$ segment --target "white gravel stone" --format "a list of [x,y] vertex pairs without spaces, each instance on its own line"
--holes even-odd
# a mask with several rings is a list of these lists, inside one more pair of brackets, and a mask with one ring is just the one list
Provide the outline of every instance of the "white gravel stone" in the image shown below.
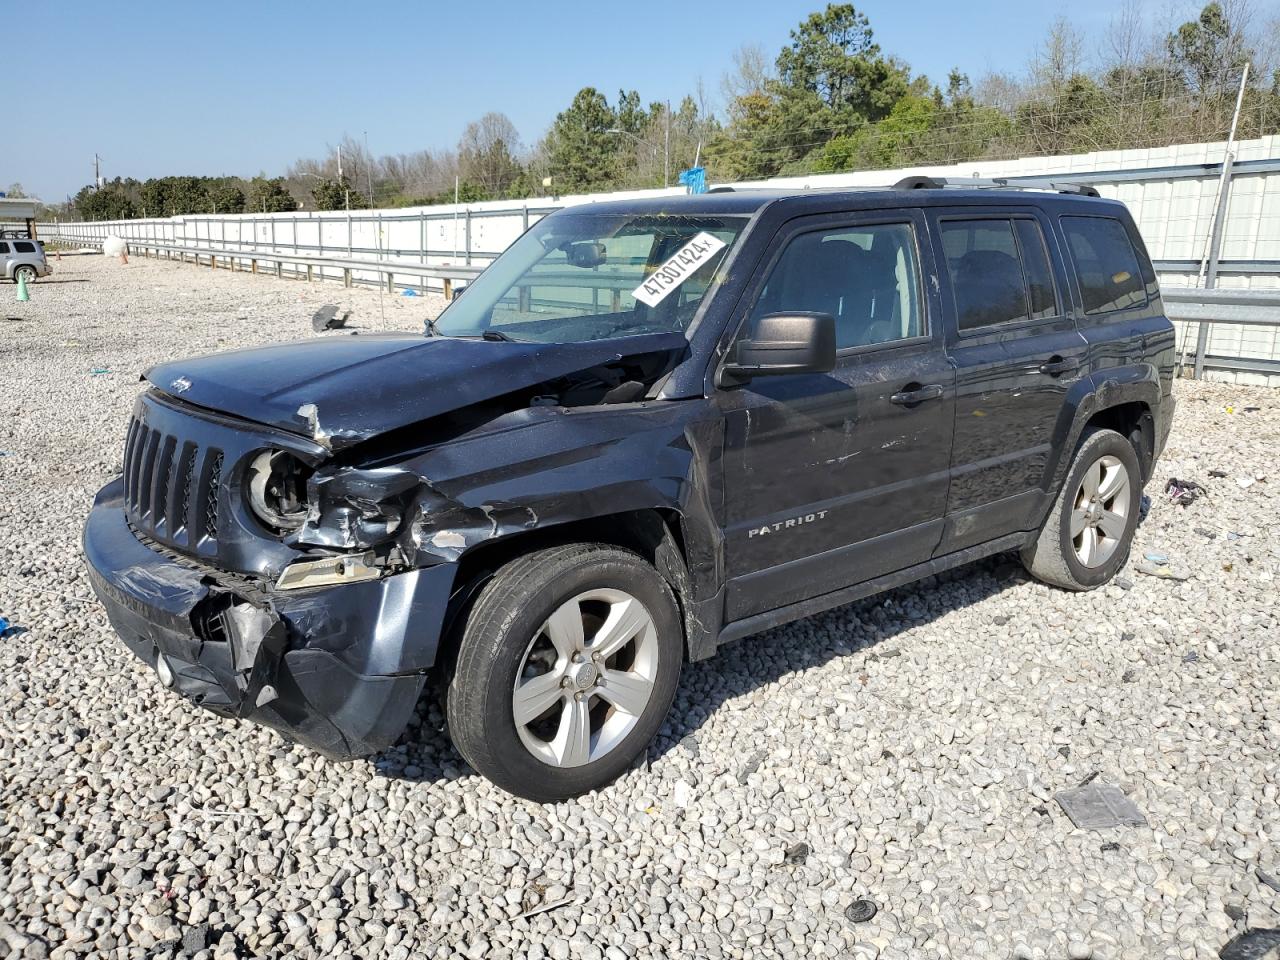
[[[674,708],[649,758],[606,790],[553,807],[506,797],[468,769],[439,732],[443,717],[431,704],[404,742],[373,762],[331,763],[256,726],[219,719],[172,696],[119,643],[91,595],[77,544],[93,493],[119,469],[124,431],[140,371],[162,359],[311,335],[310,314],[326,301],[353,307],[359,329],[419,329],[439,298],[405,298],[133,258],[128,266],[96,256],[65,256],[25,305],[0,291],[0,613],[18,629],[0,639],[0,934],[12,957],[172,956],[187,931],[207,923],[204,957],[837,957],[1207,957],[1247,926],[1280,927],[1277,896],[1253,871],[1280,863],[1280,655],[1276,579],[1280,571],[1280,392],[1180,381],[1175,433],[1148,489],[1153,504],[1137,535],[1133,560],[1156,551],[1193,575],[1182,583],[1122,570],[1122,585],[1075,595],[1030,582],[1008,558],[996,558],[739,642],[685,672]],[[1077,831],[1049,798],[1094,774],[1124,790],[1149,820],[1148,828]],[[1171,475],[1205,484],[1209,496],[1181,509],[1159,495]],[[857,899],[877,905],[871,920],[852,924],[844,912]],[[1241,488],[1234,477],[1270,476]]]

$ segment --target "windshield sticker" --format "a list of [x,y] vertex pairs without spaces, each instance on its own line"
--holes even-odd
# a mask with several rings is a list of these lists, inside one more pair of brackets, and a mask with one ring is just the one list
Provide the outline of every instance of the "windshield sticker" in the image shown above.
[[649,276],[631,293],[635,299],[651,307],[655,307],[719,251],[726,246],[726,242],[707,232],[700,232]]

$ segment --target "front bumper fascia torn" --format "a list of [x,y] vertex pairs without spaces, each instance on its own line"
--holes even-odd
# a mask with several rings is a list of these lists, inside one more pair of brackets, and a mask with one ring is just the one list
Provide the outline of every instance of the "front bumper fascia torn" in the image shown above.
[[409,721],[435,659],[456,572],[455,564],[442,563],[377,579],[279,592],[264,584],[237,585],[190,561],[161,552],[140,540],[129,525],[122,506],[123,485],[118,479],[100,491],[84,530],[84,547],[92,585],[105,607],[112,626],[132,652],[168,680],[166,685],[189,701],[223,716],[248,719],[268,726],[327,755],[341,758],[376,754],[394,743]]

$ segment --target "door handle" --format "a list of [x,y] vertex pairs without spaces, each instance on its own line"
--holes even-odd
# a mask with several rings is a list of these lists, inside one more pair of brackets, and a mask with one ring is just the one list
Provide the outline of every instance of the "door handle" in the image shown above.
[[940,398],[943,394],[943,387],[937,384],[922,386],[908,384],[909,389],[893,394],[889,398],[892,403],[905,406],[912,406],[927,400]]
[[1065,359],[1059,355],[1055,355],[1047,361],[1039,365],[1038,369],[1040,373],[1056,377],[1056,376],[1079,369],[1079,361],[1072,359]]

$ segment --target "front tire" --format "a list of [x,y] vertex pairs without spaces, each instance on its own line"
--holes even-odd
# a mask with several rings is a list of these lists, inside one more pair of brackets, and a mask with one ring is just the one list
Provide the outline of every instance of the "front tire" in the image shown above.
[[650,564],[631,551],[599,544],[571,544],[530,553],[503,566],[479,595],[466,620],[447,699],[448,730],[456,748],[477,771],[508,792],[539,802],[563,800],[605,785],[624,772],[656,734],[674,698],[683,658],[683,632],[676,602],[669,586]]
[[1108,582],[1126,562],[1138,520],[1141,500],[1141,470],[1135,449],[1129,439],[1110,429],[1093,428],[1084,435],[1055,504],[1034,543],[1022,552],[1023,563],[1034,577],[1052,585],[1075,591],[1091,590]]

